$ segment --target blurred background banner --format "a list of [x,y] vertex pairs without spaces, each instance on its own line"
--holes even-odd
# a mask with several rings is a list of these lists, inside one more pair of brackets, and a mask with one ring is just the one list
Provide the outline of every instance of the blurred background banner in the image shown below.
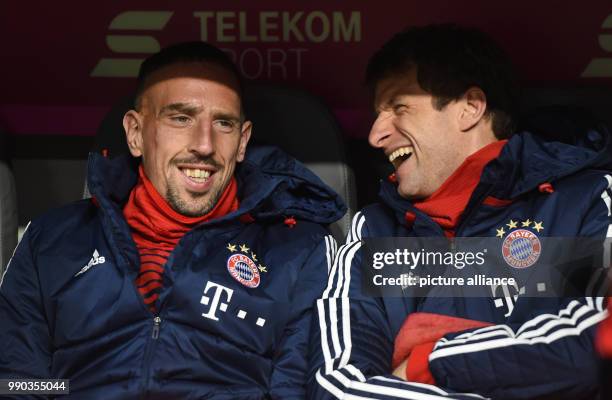
[[510,55],[524,84],[534,86],[612,86],[612,2],[601,0],[582,2],[528,1],[522,0],[495,2],[484,0],[448,1],[436,0],[426,1],[406,0],[399,5],[393,1],[291,1],[183,1],[170,3],[158,1],[86,2],[5,2],[0,13],[0,35],[2,42],[2,95],[0,99],[0,128],[14,135],[47,135],[92,136],[110,107],[133,91],[138,68],[143,59],[166,45],[181,41],[206,40],[228,51],[246,78],[280,83],[300,88],[321,97],[332,109],[347,137],[358,139],[367,136],[372,114],[368,93],[363,86],[364,70],[369,56],[394,33],[407,26],[449,22],[480,28],[494,37]]

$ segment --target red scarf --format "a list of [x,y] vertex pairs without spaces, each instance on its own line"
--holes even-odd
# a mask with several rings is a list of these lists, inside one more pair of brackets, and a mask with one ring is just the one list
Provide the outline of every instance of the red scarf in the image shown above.
[[144,299],[145,304],[155,313],[155,303],[162,288],[164,266],[169,255],[183,236],[195,226],[206,221],[221,217],[238,209],[237,187],[236,180],[232,178],[216,205],[209,213],[200,217],[191,217],[185,216],[173,210],[164,198],[160,195],[146,176],[141,164],[139,168],[139,179],[137,184],[133,189],[123,211],[126,220],[131,229],[132,237],[139,251],[141,264],[139,273],[136,280],[136,284]]
[[612,298],[608,298],[608,310],[609,316],[600,324],[598,329],[595,343],[597,351],[601,357],[609,361],[612,357]]
[[492,160],[498,157],[507,140],[502,140],[491,143],[469,156],[465,160],[455,171],[434,193],[424,200],[414,203],[415,207],[433,219],[444,231],[446,236],[453,236],[457,223],[466,207],[469,200],[480,179],[484,167]]

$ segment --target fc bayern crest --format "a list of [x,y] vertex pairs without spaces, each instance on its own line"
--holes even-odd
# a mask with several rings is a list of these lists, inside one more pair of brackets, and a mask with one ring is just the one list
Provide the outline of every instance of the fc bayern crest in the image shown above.
[[541,253],[541,243],[538,237],[531,231],[524,229],[520,229],[510,232],[502,243],[502,251],[503,257],[507,264],[514,268],[521,269],[532,266],[539,258]]
[[251,258],[243,254],[232,254],[227,261],[227,269],[231,276],[243,285],[250,288],[255,288],[259,286],[260,280],[260,276],[257,265],[255,263]]

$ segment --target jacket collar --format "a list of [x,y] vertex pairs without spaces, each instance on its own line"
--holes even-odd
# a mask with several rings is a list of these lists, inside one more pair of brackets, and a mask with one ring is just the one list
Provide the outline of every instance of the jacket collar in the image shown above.
[[[347,209],[339,195],[326,185],[315,175],[302,164],[277,148],[269,146],[250,146],[244,161],[237,166],[235,175],[238,183],[238,196],[240,200],[240,208],[222,219],[233,219],[248,213],[256,219],[260,220],[291,216],[323,224],[329,224],[341,218]],[[127,155],[121,155],[111,159],[91,152],[88,162],[88,188],[103,209],[120,207],[124,205],[137,181],[139,160]]]
[[524,132],[513,136],[506,145],[497,159],[492,161],[483,172],[480,184],[491,185],[491,196],[502,199],[514,199],[537,188],[541,183],[548,182],[553,183],[562,178],[588,168],[597,168],[608,169],[612,168],[612,143],[610,135],[605,127],[601,127],[599,131],[591,130],[572,142],[547,139],[528,132]]

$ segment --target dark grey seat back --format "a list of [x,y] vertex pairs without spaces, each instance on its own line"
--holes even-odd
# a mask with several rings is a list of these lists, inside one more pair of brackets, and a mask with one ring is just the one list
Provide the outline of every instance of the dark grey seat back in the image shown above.
[[302,162],[343,198],[348,210],[343,218],[330,226],[336,240],[343,240],[349,229],[351,219],[357,208],[355,178],[347,162],[346,151],[342,133],[335,118],[324,104],[313,96],[304,92],[283,87],[260,84],[252,84],[246,88],[244,96],[244,106],[247,117],[253,121],[252,143],[276,145]]

